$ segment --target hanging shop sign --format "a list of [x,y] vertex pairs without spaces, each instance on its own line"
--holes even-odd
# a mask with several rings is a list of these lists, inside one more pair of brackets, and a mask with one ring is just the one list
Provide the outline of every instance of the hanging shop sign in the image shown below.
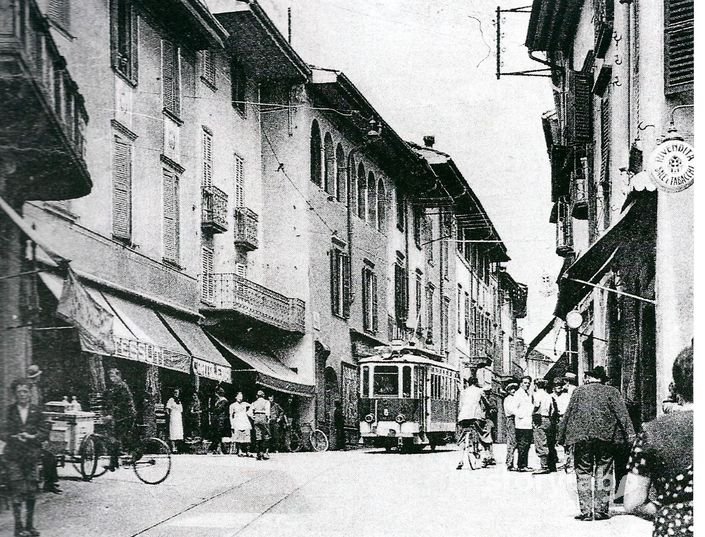
[[690,187],[694,183],[695,165],[695,155],[694,148],[686,142],[681,140],[667,140],[658,146],[649,157],[648,166],[651,177],[658,189],[667,192],[680,192]]
[[580,327],[583,323],[583,317],[581,313],[577,310],[572,310],[566,314],[566,323],[570,329],[576,329]]
[[219,365],[208,361],[193,357],[193,371],[196,375],[221,382],[230,383],[232,382],[232,373],[230,368],[225,366]]

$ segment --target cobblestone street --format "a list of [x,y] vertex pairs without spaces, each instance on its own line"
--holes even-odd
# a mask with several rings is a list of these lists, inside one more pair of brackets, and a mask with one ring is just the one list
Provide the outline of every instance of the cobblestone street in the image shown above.
[[[651,525],[630,515],[617,515],[605,522],[575,522],[576,509],[573,476],[560,473],[543,476],[506,472],[502,464],[490,469],[456,471],[457,453],[450,449],[406,455],[375,450],[319,453],[275,454],[269,462],[225,456],[175,456],[171,476],[160,486],[140,484],[129,469],[104,476],[91,483],[80,482],[71,468],[62,470],[62,496],[42,494],[38,508],[38,525],[43,537],[120,536],[273,536],[407,536],[416,535],[459,536],[476,535],[504,537],[519,532],[524,535],[568,534],[572,536],[619,537],[650,536]],[[11,513],[3,510],[0,514],[0,535],[11,534]]]

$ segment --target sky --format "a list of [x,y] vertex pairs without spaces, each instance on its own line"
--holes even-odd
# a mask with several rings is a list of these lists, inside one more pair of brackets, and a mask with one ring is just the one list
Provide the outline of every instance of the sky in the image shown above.
[[[555,254],[555,227],[548,222],[550,211],[550,170],[540,119],[542,113],[553,108],[550,78],[505,76],[498,80],[495,75],[496,0],[258,0],[283,34],[287,36],[287,7],[292,8],[292,45],[308,64],[344,71],[390,125],[406,140],[421,143],[424,135],[435,135],[435,148],[450,154],[481,201],[508,248],[511,260],[506,267],[516,280],[529,285],[528,316],[522,323],[527,343],[551,320],[556,295],[544,296],[543,275],[555,280],[563,260]],[[504,13],[502,19],[504,71],[541,68],[529,59],[524,44],[529,14]],[[527,1],[500,6],[504,9],[528,5]],[[538,349],[551,356],[551,349]]]

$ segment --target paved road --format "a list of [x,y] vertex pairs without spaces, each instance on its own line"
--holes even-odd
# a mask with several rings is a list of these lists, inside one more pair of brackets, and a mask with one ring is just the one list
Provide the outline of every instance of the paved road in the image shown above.
[[[608,537],[650,536],[651,524],[624,514],[603,522],[577,522],[572,518],[576,511],[573,475],[561,473],[542,476],[506,472],[502,465],[489,469],[456,471],[457,454],[450,449],[406,455],[369,450],[320,453],[274,454],[270,462],[229,456],[175,456],[171,477],[158,487],[139,483],[131,470],[121,470],[87,483],[78,480],[72,469],[61,470],[64,495],[41,494],[37,525],[44,537],[72,536],[219,537],[336,536],[386,537],[428,535],[436,537],[479,535],[487,537],[558,535]],[[11,535],[12,522],[9,511],[0,511],[0,535]]]

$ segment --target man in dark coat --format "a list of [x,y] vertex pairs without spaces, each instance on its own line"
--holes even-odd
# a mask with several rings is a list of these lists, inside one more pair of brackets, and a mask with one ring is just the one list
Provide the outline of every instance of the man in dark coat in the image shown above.
[[334,404],[333,420],[336,439],[336,445],[335,449],[340,450],[345,450],[346,446],[344,423],[344,415],[342,409],[341,400],[336,400]]
[[[44,480],[43,491],[58,494],[62,493],[58,483],[59,480],[57,468],[57,458],[52,451],[48,450],[46,445],[42,446],[42,467]],[[41,369],[37,365],[33,364],[26,369],[26,379],[30,382],[31,404],[37,406],[41,411],[43,408],[43,401],[42,392],[40,384],[42,373]]]
[[[1,438],[7,443],[4,449],[9,489],[12,496],[12,504],[15,523],[15,536],[35,536],[40,534],[34,527],[35,494],[37,489],[37,468],[42,452],[42,443],[49,438],[49,428],[43,416],[40,408],[30,403],[31,395],[31,381],[25,378],[13,380],[11,388],[17,402],[8,407],[6,429]],[[23,527],[21,513],[23,501],[26,509],[26,523]]]
[[[614,453],[617,448],[632,441],[634,436],[634,430],[624,401],[616,388],[604,384],[607,377],[603,367],[599,366],[586,373],[585,384],[575,389],[563,419],[560,424],[558,438],[560,444],[574,449],[575,466],[578,494],[581,513],[574,518],[580,520],[604,520],[608,518],[610,494],[614,487]],[[592,480],[594,476],[594,492]]]
[[111,385],[106,394],[106,408],[109,414],[105,420],[112,424],[112,432],[113,440],[110,444],[110,465],[108,469],[113,471],[118,467],[120,448],[128,450],[132,448],[136,414],[136,410],[131,390],[121,377],[121,372],[117,368],[113,368],[108,371],[108,375]]

